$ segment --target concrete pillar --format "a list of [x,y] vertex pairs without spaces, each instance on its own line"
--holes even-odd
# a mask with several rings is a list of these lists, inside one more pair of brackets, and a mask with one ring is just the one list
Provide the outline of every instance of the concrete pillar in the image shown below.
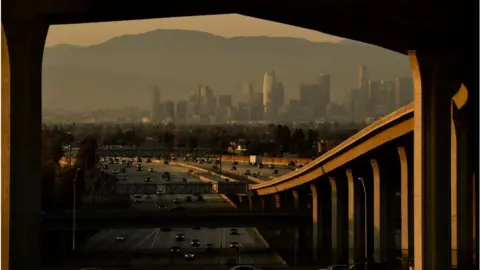
[[254,209],[254,204],[253,197],[250,193],[248,196],[248,206],[250,211],[253,211]]
[[8,52],[8,58],[2,58],[2,66],[9,64],[10,74],[2,72],[2,85],[10,86],[2,89],[2,142],[6,143],[2,148],[2,161],[2,170],[9,170],[9,178],[2,178],[2,183],[6,181],[10,183],[10,193],[2,191],[2,207],[6,203],[10,210],[9,217],[2,211],[3,218],[9,221],[9,231],[5,232],[2,227],[2,235],[9,234],[9,244],[5,251],[2,247],[2,252],[9,252],[9,269],[40,269],[40,228],[41,194],[41,169],[41,87],[42,61],[45,41],[49,25],[42,22],[33,21],[3,21],[2,36],[2,42],[6,41],[7,46],[2,47],[2,55]]
[[294,210],[298,210],[299,208],[299,195],[297,190],[292,190],[292,200],[293,208]]
[[394,201],[396,197],[393,191],[393,180],[388,175],[389,168],[386,165],[382,167],[376,159],[371,159],[370,161],[372,169],[373,183],[373,201],[372,205],[373,213],[373,260],[378,263],[390,261],[395,259],[394,252],[395,247],[394,242],[394,236],[395,228],[394,220],[396,213]]
[[409,171],[407,155],[405,147],[401,146],[397,148],[400,164],[400,175],[401,217],[401,246],[402,258],[406,260],[413,256],[411,248],[413,238],[410,236],[413,235],[413,230],[411,230],[412,221],[409,217],[414,213],[409,213],[412,206],[411,193],[411,185],[409,185]]
[[355,263],[355,238],[356,240],[355,233],[355,185],[352,170],[346,169],[347,180],[348,186],[348,260],[349,264]]
[[470,151],[472,149],[469,143],[472,139],[475,140],[478,138],[471,138],[469,129],[471,125],[468,115],[470,112],[468,109],[472,102],[468,103],[468,91],[463,84],[459,91],[454,95],[451,107],[451,129],[452,127],[451,149],[452,153],[451,158],[451,208],[452,216],[451,223],[452,229],[451,233],[452,253],[452,264],[457,265],[458,269],[472,269],[474,265],[474,238],[473,234],[474,222],[474,216],[470,214],[472,210],[474,198],[473,184],[472,179],[473,169]]
[[450,103],[454,93],[460,88],[460,81],[455,73],[457,65],[455,57],[448,58],[448,53],[438,54],[410,51],[409,55],[414,79],[414,107],[414,188],[415,270],[449,269],[451,265],[451,237],[444,237],[451,234],[451,213],[445,209],[451,209],[449,197],[444,195],[450,193],[451,162],[450,158],[451,152],[449,146],[451,142]]
[[331,188],[331,194],[330,198],[331,202],[331,259],[331,263],[334,264],[338,262],[339,258],[338,249],[339,251],[339,240],[338,242],[339,227],[338,200],[338,196],[337,185],[336,181],[334,177],[329,177],[329,181]]
[[312,195],[312,216],[313,220],[312,225],[312,257],[314,262],[318,262],[319,258],[321,245],[322,241],[322,227],[320,199],[319,192],[318,188],[316,184],[311,184],[310,187]]
[[274,194],[274,203],[275,209],[281,209],[281,195],[279,194]]

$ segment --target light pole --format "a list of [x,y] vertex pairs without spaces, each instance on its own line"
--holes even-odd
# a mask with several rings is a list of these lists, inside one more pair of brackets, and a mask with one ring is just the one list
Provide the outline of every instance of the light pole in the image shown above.
[[68,145],[69,153],[69,168],[73,167],[72,166],[72,146],[70,145]]
[[76,247],[76,204],[77,196],[76,192],[77,180],[78,174],[81,169],[79,168],[77,168],[75,173],[73,191],[73,215],[72,234],[72,250],[75,251]]
[[367,270],[368,264],[367,262],[368,258],[368,238],[367,219],[367,194],[366,187],[364,181],[364,179],[360,177],[356,178],[362,183],[362,185],[364,193],[364,232],[365,252],[365,270]]

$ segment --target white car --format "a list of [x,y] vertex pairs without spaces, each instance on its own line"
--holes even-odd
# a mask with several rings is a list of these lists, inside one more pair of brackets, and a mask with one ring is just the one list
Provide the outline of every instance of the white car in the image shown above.
[[149,168],[148,170],[149,172],[153,172],[154,171],[153,168]]
[[195,257],[195,253],[193,252],[185,252],[185,256],[184,254],[186,260],[193,260]]

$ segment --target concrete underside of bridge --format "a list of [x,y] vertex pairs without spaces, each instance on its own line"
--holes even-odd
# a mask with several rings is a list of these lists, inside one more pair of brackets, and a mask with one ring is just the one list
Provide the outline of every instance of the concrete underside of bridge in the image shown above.
[[[176,1],[160,8],[155,1],[139,1],[113,4],[108,1],[70,0],[8,0],[2,2],[2,235],[2,266],[6,269],[39,269],[40,201],[41,182],[34,179],[40,179],[41,111],[41,75],[43,50],[48,29],[51,24],[62,24],[197,15],[236,13],[313,29],[327,33],[373,44],[402,53],[415,49],[417,54],[412,54],[412,69],[415,81],[415,133],[414,144],[415,154],[413,190],[415,219],[413,225],[416,269],[436,270],[448,268],[451,261],[451,239],[444,234],[452,232],[449,212],[444,210],[451,208],[450,200],[445,199],[446,194],[450,194],[450,159],[451,127],[449,123],[451,110],[451,98],[462,82],[469,91],[469,103],[458,114],[465,124],[456,126],[458,136],[475,143],[466,147],[459,144],[457,151],[469,162],[459,162],[457,166],[462,166],[462,173],[458,175],[458,191],[467,192],[473,177],[478,188],[478,62],[478,2],[466,0],[433,4],[422,0],[405,3],[388,3],[373,1],[268,1],[254,4],[234,3],[227,1]],[[332,236],[332,242],[340,249],[350,247],[360,229],[354,229],[360,222],[341,219],[337,221],[349,230],[348,238]],[[337,198],[337,215],[346,211],[350,219],[357,214],[353,203],[344,204]],[[319,199],[317,187],[309,186],[306,190],[313,195],[313,209],[322,209],[314,204]],[[463,241],[466,237],[458,237],[458,250],[473,246]],[[343,176],[347,178],[347,188],[352,186],[352,176],[344,171]],[[347,191],[349,198],[357,198],[356,192]],[[466,233],[462,228],[455,228],[460,236]],[[478,210],[478,198],[475,205],[464,205]],[[340,251],[352,258],[352,252]],[[343,187],[338,184],[338,195]],[[459,219],[468,219],[459,214]],[[474,220],[478,223],[478,214]]]

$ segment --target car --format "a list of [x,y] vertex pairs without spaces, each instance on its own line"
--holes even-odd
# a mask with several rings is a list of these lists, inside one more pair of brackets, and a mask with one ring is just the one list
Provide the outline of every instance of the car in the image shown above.
[[176,161],[178,159],[176,157],[172,157],[171,159],[172,161]]
[[238,163],[237,161],[233,161],[232,164],[233,165],[235,166],[239,164]]
[[137,158],[137,162],[140,163],[142,162],[142,159],[141,158]]
[[113,169],[112,172],[112,174],[117,174],[117,170]]
[[167,181],[172,181],[172,178],[170,176],[165,179]]
[[151,163],[151,159],[149,157],[146,161],[146,163]]
[[278,174],[278,169],[273,169],[272,174]]
[[268,167],[270,169],[274,169],[275,168],[274,164],[269,164]]
[[168,160],[164,160],[163,163],[164,165],[168,165],[169,163],[169,161]]
[[121,173],[125,173],[126,171],[126,169],[125,168],[121,168],[120,171]]
[[263,168],[263,163],[258,163],[257,166],[259,168]]
[[231,248],[239,248],[240,246],[238,242],[231,242],[229,246]]
[[180,247],[176,246],[172,246],[174,247],[171,247],[170,252],[174,254],[178,254],[180,251]]
[[190,169],[188,171],[189,174],[193,173],[193,171],[194,170]]
[[232,165],[231,170],[237,170],[237,167],[235,166],[233,166]]
[[195,253],[193,252],[185,252],[184,256],[186,260],[193,260],[195,257]]
[[200,241],[197,239],[192,239],[191,242],[191,246],[194,247],[199,247],[200,245]]
[[153,168],[148,168],[148,172],[154,172]]
[[145,200],[149,200],[153,199],[153,196],[149,194],[146,194],[144,197]]
[[197,197],[197,201],[203,201],[204,199],[202,195],[198,195]]
[[251,173],[249,169],[245,169],[244,174],[246,175],[250,175]]
[[134,195],[133,196],[133,200],[135,203],[139,203],[143,202],[143,196],[138,194]]
[[181,202],[182,201],[178,198],[174,198],[173,201],[173,203],[177,204]]
[[121,242],[125,241],[125,237],[123,236],[117,236],[116,239],[117,242]]
[[186,196],[186,201],[190,202],[191,200],[192,202],[192,197],[190,196]]
[[150,177],[146,177],[145,180],[145,182],[151,182],[151,178]]
[[142,168],[141,167],[137,167],[137,171],[142,171]]
[[161,204],[157,206],[159,207],[157,208],[162,209],[167,209],[167,205],[163,204]]
[[170,232],[173,230],[170,228],[160,228],[160,231],[163,232]]
[[169,172],[165,172],[162,174],[162,178],[166,178],[170,177],[170,173]]
[[177,234],[175,238],[177,242],[178,241],[184,241],[185,239],[185,235],[182,233],[178,233],[180,234]]
[[126,177],[122,176],[121,179],[122,181],[126,181],[127,180]]
[[295,162],[293,161],[289,161],[288,164],[288,166],[295,166]]
[[187,179],[183,177],[183,178],[180,179],[180,182],[185,183],[187,183]]
[[213,170],[217,170],[218,168],[218,166],[217,165],[213,165],[212,168]]
[[230,231],[230,235],[239,235],[238,230],[236,229],[231,229]]
[[209,252],[213,252],[213,244],[206,244],[205,247],[206,251]]
[[250,176],[257,177],[257,173],[254,172],[250,174],[252,175]]

